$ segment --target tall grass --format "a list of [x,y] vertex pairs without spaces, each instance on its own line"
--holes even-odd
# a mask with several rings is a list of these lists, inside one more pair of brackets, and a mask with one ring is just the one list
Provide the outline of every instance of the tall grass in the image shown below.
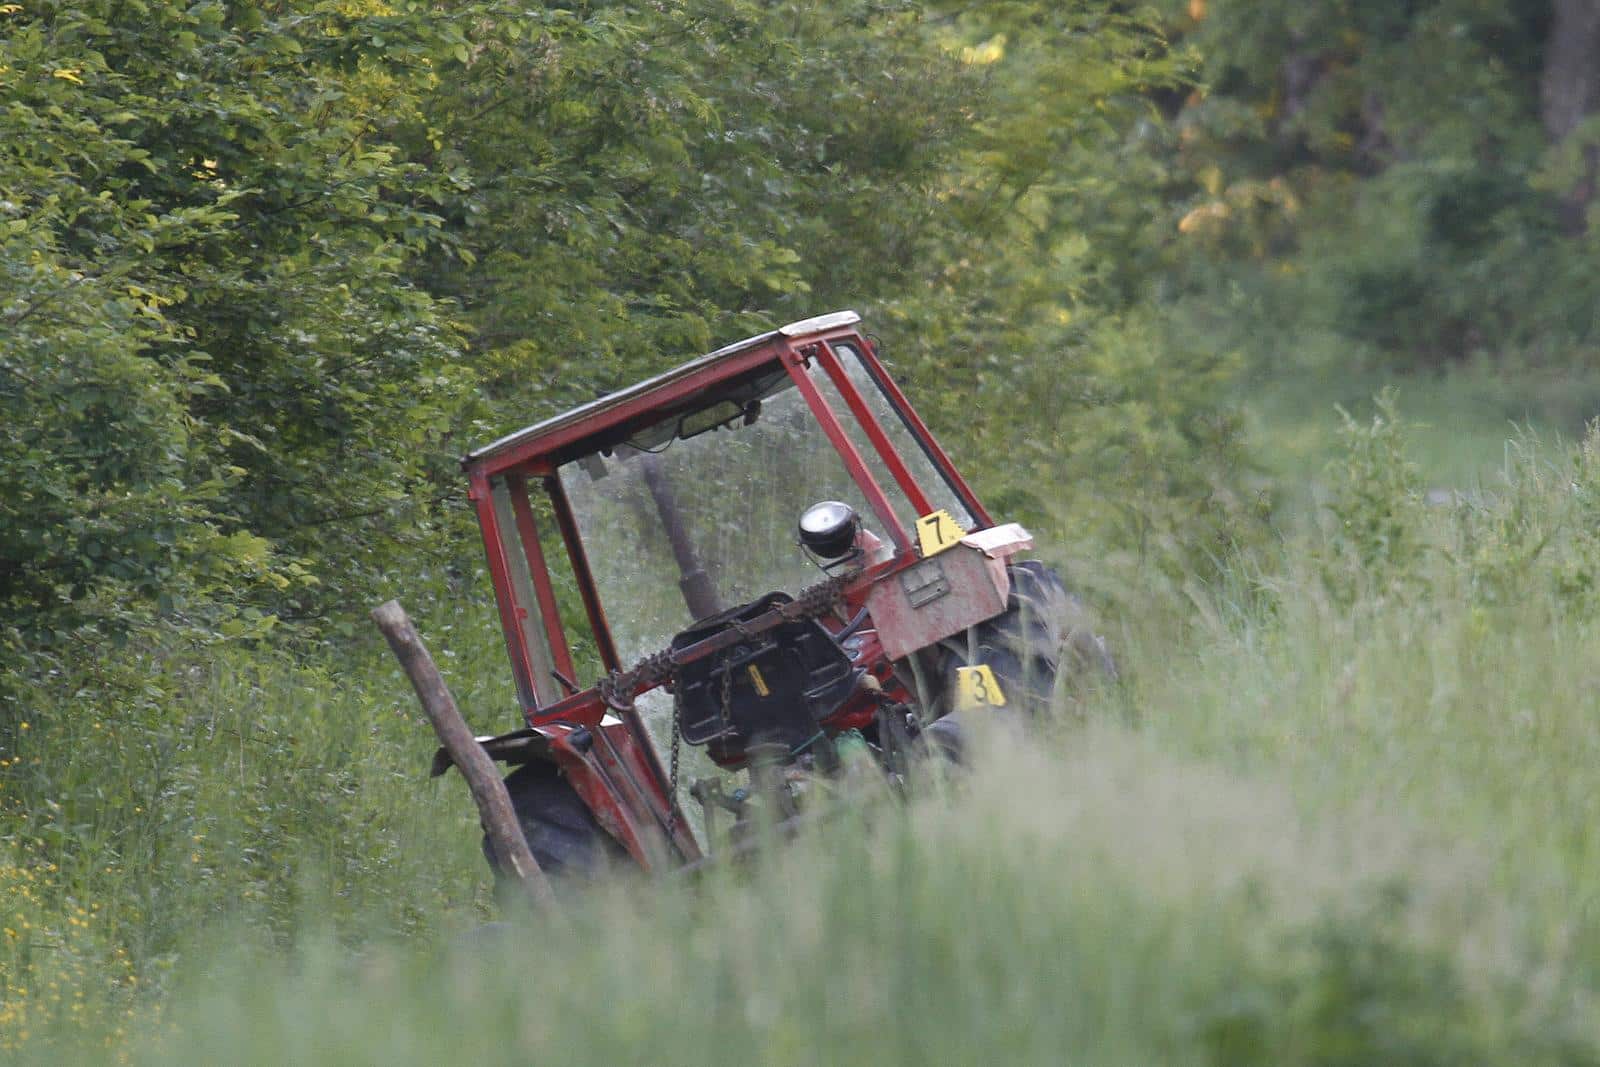
[[[492,915],[469,804],[458,782],[420,780],[429,745],[398,675],[366,647],[339,673],[220,663],[178,695],[186,729],[99,741],[106,724],[45,725],[8,758],[61,760],[61,774],[5,783],[30,808],[9,814],[0,875],[37,886],[5,903],[50,936],[0,948],[7,990],[0,1039],[16,1057],[169,1063],[540,1062],[1415,1064],[1600,1063],[1600,849],[1594,839],[1600,767],[1600,438],[1571,449],[1518,444],[1499,479],[1430,508],[1389,407],[1347,426],[1320,527],[1224,563],[1220,579],[1148,585],[1117,616],[1126,682],[1021,739],[999,730],[970,773],[903,806],[879,798],[756,862],[693,885],[622,878],[550,919],[508,914],[506,927],[479,928]],[[469,710],[494,705],[501,671],[493,638],[456,630],[446,668]],[[462,625],[442,593],[423,628]]]
[[[1247,781],[1166,755],[1120,728],[1100,726],[1076,733],[1073,750],[989,756],[973,781],[902,811],[832,826],[781,851],[755,871],[695,887],[620,883],[553,920],[519,919],[511,930],[352,949],[314,929],[288,953],[256,945],[197,956],[162,1023],[120,1048],[139,1063],[561,1062],[962,1063],[990,1060],[1049,1063],[1558,1062],[1569,1050],[1548,1009],[1466,960],[1450,944],[1494,905],[1440,878],[1436,850],[1402,825],[1384,827],[1379,850],[1338,819],[1308,819],[1281,783]],[[1434,917],[1428,937],[1410,928],[1419,914]]]
[[[275,943],[286,944],[309,917],[348,938],[417,934],[460,912],[487,915],[491,900],[478,868],[476,820],[465,795],[426,778],[433,737],[380,640],[363,635],[321,657],[293,656],[256,646],[107,651],[75,671],[41,678],[21,693],[0,747],[0,1056],[37,1035],[95,1012],[116,1021],[162,993],[180,961],[217,926],[242,925]],[[492,608],[471,588],[418,582],[416,605],[470,717],[485,731],[515,726],[514,702],[492,627]]]

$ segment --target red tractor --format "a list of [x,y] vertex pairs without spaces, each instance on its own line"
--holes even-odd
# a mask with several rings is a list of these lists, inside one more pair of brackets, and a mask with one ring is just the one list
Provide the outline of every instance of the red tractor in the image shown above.
[[[808,795],[850,770],[899,782],[929,754],[960,757],[963,721],[975,714],[1011,715],[1048,705],[1059,678],[1082,667],[1112,670],[1102,642],[1075,623],[1076,603],[1050,568],[1018,557],[1033,541],[1016,523],[997,525],[885,370],[851,311],[793,324],[720,349],[662,375],[494,441],[464,457],[526,728],[479,742],[493,759],[517,766],[504,780],[530,849],[546,873],[558,879],[632,862],[652,873],[695,864],[741,841],[758,821],[780,825],[803,816]],[[503,866],[486,840],[490,865]],[[435,774],[451,764],[441,751]]]

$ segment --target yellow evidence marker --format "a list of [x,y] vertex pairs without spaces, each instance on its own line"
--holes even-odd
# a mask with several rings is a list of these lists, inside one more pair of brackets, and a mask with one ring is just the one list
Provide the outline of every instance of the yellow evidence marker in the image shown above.
[[916,525],[921,553],[925,559],[956,545],[967,533],[946,509],[939,509],[918,518]]
[[971,710],[980,708],[1003,707],[1007,704],[1006,697],[990,666],[985,663],[974,666],[957,668],[957,693],[956,710]]

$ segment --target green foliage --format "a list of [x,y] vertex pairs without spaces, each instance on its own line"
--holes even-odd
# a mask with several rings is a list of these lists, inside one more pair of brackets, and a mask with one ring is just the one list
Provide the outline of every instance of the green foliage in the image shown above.
[[[363,931],[423,937],[447,916],[477,914],[489,901],[471,805],[442,802],[458,783],[426,779],[434,742],[386,648],[374,638],[348,650],[344,670],[307,666],[286,655],[243,646],[133,648],[118,656],[94,657],[33,678],[14,679],[0,740],[0,956],[0,1058],[15,1052],[18,1031],[45,1035],[55,1024],[83,1026],[88,1011],[112,1023],[165,992],[176,960],[217,924],[246,923],[262,943],[289,944],[311,916],[353,938]],[[435,610],[419,615],[458,696],[485,731],[498,731],[514,719],[493,610],[476,594],[484,577],[475,573],[467,587],[439,586]],[[51,992],[61,982],[85,996],[86,1004]]]
[[1145,300],[1170,228],[1171,136],[1154,101],[1184,85],[1190,58],[1170,46],[1151,14],[1114,5],[1017,5],[941,6],[940,39],[984,80],[972,137],[941,201],[953,230],[924,245],[931,272],[926,289],[911,288],[887,307],[886,356],[927,416],[944,433],[993,511],[1058,533],[1055,551],[1075,586],[1127,605],[1143,596],[1133,586],[1153,576],[1168,584],[1218,561],[1262,536],[1270,496],[1250,482],[1231,392],[1242,365],[1235,350],[1172,327],[1170,316]]
[[1170,109],[1178,136],[1172,189],[1182,202],[1181,237],[1169,248],[1170,279],[1224,301],[1239,284],[1263,301],[1257,308],[1234,300],[1235,311],[1252,316],[1257,357],[1277,361],[1309,335],[1330,331],[1342,341],[1332,360],[1404,367],[1434,366],[1483,352],[1496,358],[1572,362],[1595,335],[1592,235],[1569,232],[1563,199],[1580,181],[1586,134],[1552,142],[1542,126],[1540,104],[1552,30],[1552,5],[1476,0],[1435,0],[1403,5],[1357,0],[1321,4],[1229,3],[1170,5],[1169,25],[1199,58],[1200,90]]
[[[1200,610],[1140,622],[1121,643],[1129,684],[1084,710],[1090,725],[1048,730],[1029,748],[998,747],[959,792],[831,823],[750,869],[688,886],[619,883],[567,918],[440,949],[443,938],[482,919],[489,895],[467,795],[453,778],[426,786],[420,773],[430,746],[401,679],[374,642],[354,651],[340,675],[233,653],[168,665],[129,660],[121,668],[152,680],[140,700],[102,718],[93,666],[29,693],[30,729],[7,735],[0,784],[8,805],[0,878],[12,893],[0,926],[28,933],[0,944],[0,980],[31,992],[0,1007],[29,1031],[15,1056],[95,1062],[98,1044],[152,1062],[210,1061],[228,1047],[264,1062],[350,1060],[358,1050],[404,1063],[453,1053],[506,1062],[558,1054],[612,1061],[643,1041],[671,1061],[922,1062],[1000,1054],[1026,1062],[1593,1063],[1597,923],[1572,902],[1600,885],[1600,856],[1593,847],[1595,599],[1566,580],[1569,565],[1591,560],[1596,441],[1567,452],[1527,445],[1501,485],[1464,507],[1421,508],[1404,457],[1404,426],[1391,415],[1347,426],[1346,476],[1331,499],[1351,524],[1233,559],[1220,578],[1188,585]],[[469,710],[501,705],[499,644],[475,576],[439,590],[424,628]],[[100,990],[81,1011],[48,992],[53,976]],[[1397,515],[1411,551],[1389,556]]]
[[[1600,428],[1571,452],[1523,440],[1499,481],[1428,501],[1391,399],[1372,421],[1350,417],[1323,493],[1327,523],[1306,541],[1271,538],[1273,486],[1232,402],[1245,371],[1435,362],[1472,350],[1527,349],[1554,363],[1593,331],[1593,254],[1550,213],[1583,164],[1534,132],[1543,15],[1493,2],[1188,5],[1156,15],[1113,3],[756,2],[182,5],[178,3],[0,5],[0,462],[0,649],[8,669],[0,731],[0,1049],[53,1059],[82,1036],[147,1060],[359,1058],[626,1058],[642,1047],[682,1062],[977,1059],[1262,1063],[1592,1062],[1596,923],[1573,903],[1600,891],[1593,828],[1595,560],[1600,556]],[[981,771],[964,791],[853,825],[695,892],[624,885],[584,912],[460,964],[427,955],[444,932],[482,919],[489,899],[470,808],[455,780],[422,784],[430,742],[382,649],[360,637],[315,664],[256,639],[365,633],[359,610],[380,590],[406,596],[476,726],[514,722],[502,651],[447,460],[466,445],[761,328],[841,305],[861,308],[895,371],[999,516],[1027,521],[1080,587],[1113,606],[1128,686],[1085,711],[1091,722]],[[264,943],[222,984],[206,941],[244,926]],[[81,1011],[50,986],[98,989]],[[192,637],[247,639],[197,652]]]
[[221,4],[35,4],[9,11],[0,64],[9,88],[0,123],[0,187],[4,187],[4,439],[9,478],[0,523],[0,601],[24,640],[88,625],[122,629],[157,614],[207,632],[221,607],[243,599],[302,611],[315,601],[314,571],[334,596],[387,562],[384,546],[429,517],[430,477],[442,467],[440,442],[462,416],[470,379],[450,364],[458,349],[440,304],[400,279],[400,268],[438,233],[439,217],[411,205],[442,180],[399,157],[380,132],[391,110],[419,91],[442,35],[430,31],[426,48],[395,49],[381,34],[387,23],[312,4],[232,10]]
[[1361,595],[1460,596],[1480,610],[1506,606],[1531,595],[1569,618],[1588,618],[1595,612],[1596,561],[1600,554],[1600,424],[1592,423],[1584,439],[1573,448],[1553,451],[1528,431],[1508,443],[1499,477],[1468,489],[1423,491],[1416,465],[1406,456],[1411,429],[1399,414],[1393,392],[1379,395],[1371,422],[1359,423],[1343,410],[1342,450],[1330,464],[1325,507],[1330,521],[1321,536],[1322,580],[1329,593],[1348,605]]
[[1336,573],[1350,566],[1380,587],[1413,574],[1423,548],[1419,518],[1422,505],[1417,469],[1404,455],[1405,434],[1393,391],[1378,396],[1375,413],[1368,424],[1361,424],[1341,409],[1343,447],[1339,456],[1330,463],[1331,495],[1327,507],[1335,527],[1331,540],[1338,558]]
[[[13,631],[7,642],[16,652],[17,629],[62,642],[74,624],[92,618],[125,630],[163,599],[173,612],[188,612],[199,566],[210,567],[225,585],[245,585],[262,570],[258,542],[227,537],[215,521],[219,502],[233,476],[215,454],[213,433],[189,419],[189,402],[224,383],[208,369],[206,355],[183,348],[184,327],[163,314],[173,298],[147,265],[152,254],[188,243],[232,219],[224,204],[155,206],[128,193],[126,176],[151,165],[147,152],[116,131],[134,118],[120,98],[85,92],[85,82],[106,75],[99,55],[46,50],[44,28],[34,23],[7,36],[0,61],[14,87],[3,113],[4,230],[0,237],[5,303],[0,319],[6,341],[0,363],[0,448],[8,475],[0,492],[0,598]],[[87,187],[72,176],[89,160],[104,177],[100,188]],[[165,360],[149,357],[159,345],[173,350]],[[55,626],[47,636],[35,633],[44,622]]]
[[[1270,505],[1265,488],[1241,483],[1248,466],[1239,421],[1226,400],[1239,366],[1235,354],[1196,344],[1155,324],[1129,319],[1102,324],[1089,339],[1082,382],[1084,411],[1065,418],[1058,432],[1062,481],[1078,489],[1056,497],[1055,505],[1083,527],[1088,543],[1122,547],[1133,545],[1172,575],[1196,572],[1260,541]],[[1108,528],[1094,525],[1118,514],[1124,521]]]
[[1588,433],[1576,448],[1554,457],[1536,438],[1525,434],[1508,448],[1506,466],[1501,482],[1476,493],[1460,494],[1452,501],[1455,524],[1450,552],[1467,569],[1476,599],[1485,604],[1505,603],[1525,594],[1530,586],[1552,597],[1567,613],[1587,617],[1596,611],[1597,561],[1600,557],[1600,424],[1591,423]]
[[[1148,21],[1099,3],[1035,12],[1028,4],[933,18],[915,3],[768,4],[715,0],[642,7],[600,2],[537,9],[485,0],[439,14],[416,5],[368,10],[307,3],[239,11],[220,5],[41,5],[12,12],[3,62],[20,89],[6,115],[10,274],[18,292],[7,319],[20,378],[5,374],[18,485],[2,533],[14,643],[160,616],[204,634],[258,635],[275,615],[300,621],[364,599],[400,568],[457,560],[470,543],[446,461],[473,441],[500,429],[616,387],[738,335],[835,306],[859,306],[894,339],[898,368],[937,422],[977,403],[1009,406],[1040,351],[1077,354],[1082,328],[1128,300],[1155,202],[1150,181],[1108,195],[1139,160],[1126,129],[1153,116],[1140,94],[1177,70]],[[990,421],[956,449],[979,464],[1006,456],[1010,431]],[[1102,362],[1093,375],[1120,390],[1148,368]],[[126,501],[94,531],[62,536],[105,512],[101,500]],[[105,463],[70,442],[115,441]],[[68,424],[44,413],[58,403],[85,414]],[[1187,368],[1164,367],[1176,396]]]
[[954,64],[926,45],[911,3],[766,4],[737,0],[645,6],[598,2],[535,10],[491,4],[471,30],[471,59],[430,93],[408,133],[410,151],[429,168],[460,177],[442,209],[466,256],[443,247],[414,270],[419,282],[462,303],[489,389],[511,419],[568,406],[745,333],[896,290],[917,271],[912,246],[927,223],[933,188],[961,136],[964,101],[973,94]]
[[[602,885],[556,921],[507,912],[507,925],[463,931],[476,917],[460,898],[429,901],[431,916],[406,943],[379,940],[354,953],[329,924],[307,917],[289,953],[248,927],[222,925],[165,975],[163,1008],[121,1004],[105,1020],[131,1034],[99,1052],[102,1020],[36,1018],[22,1061],[67,1055],[76,1061],[211,1062],[229,1048],[241,1062],[431,1062],[448,1053],[488,1062],[613,1062],[645,1044],[665,1062],[893,1063],[974,1062],[996,1054],[1015,1062],[1252,1064],[1257,1063],[1550,1064],[1592,1061],[1594,1040],[1579,1027],[1583,1011],[1564,996],[1540,997],[1496,971],[1541,965],[1520,946],[1485,956],[1480,941],[1505,891],[1459,880],[1476,874],[1426,836],[1343,809],[1304,815],[1279,783],[1175,758],[1115,729],[1093,728],[1023,756],[983,762],[958,795],[929,796],[905,809],[873,809],[871,820],[837,819],[750,867],[684,883]],[[477,858],[451,850],[426,854],[449,869]],[[421,902],[429,888],[395,883],[388,892]],[[209,836],[182,849],[203,856],[216,847]],[[1560,987],[1570,972],[1533,971]]]

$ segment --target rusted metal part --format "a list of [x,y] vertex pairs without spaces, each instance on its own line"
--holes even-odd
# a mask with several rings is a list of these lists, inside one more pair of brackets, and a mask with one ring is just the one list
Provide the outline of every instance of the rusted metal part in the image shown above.
[[693,834],[675,793],[657,789],[653,768],[660,766],[652,761],[655,756],[655,749],[647,742],[624,744],[619,737],[617,748],[619,759],[632,769],[635,779],[651,798],[658,823],[665,823],[668,828],[668,838],[684,860],[700,855],[700,847]]
[[476,508],[503,631],[519,697],[524,706],[539,707],[539,690],[535,682],[530,650],[521,631],[522,623],[537,606],[523,603],[519,592],[510,578],[510,565],[496,514],[487,475],[479,473],[473,476],[469,496]]
[[[621,721],[593,728],[563,725],[548,725],[475,740],[489,759],[514,765],[543,759],[558,765],[605,830],[626,848],[648,870],[671,866],[676,853],[676,862],[689,863],[702,857],[697,843],[684,825],[670,836],[667,832],[672,810],[666,798],[653,788],[653,773],[638,744]],[[437,750],[430,769],[431,776],[441,776],[457,763],[448,749]]]
[[641,692],[658,687],[671,679],[679,663],[671,649],[664,649],[644,658],[628,669],[609,673],[597,683],[600,697],[608,707],[620,711],[634,708],[634,697]]
[[968,534],[961,539],[961,544],[979,550],[987,557],[988,565],[998,584],[1003,584],[1009,591],[1010,577],[1007,568],[1009,559],[1018,553],[1032,549],[1035,545],[1032,536],[1021,524],[1009,523]]
[[658,869],[663,853],[659,832],[649,825],[648,807],[638,803],[637,798],[625,793],[597,755],[594,731],[580,729],[564,732],[553,741],[553,752],[563,775],[595,817],[601,828],[626,848],[633,859],[647,872]]
[[513,466],[524,456],[550,452],[567,440],[573,430],[586,434],[597,426],[623,420],[640,409],[652,409],[702,390],[720,372],[730,377],[770,356],[769,347],[783,338],[847,331],[861,321],[855,311],[842,311],[805,320],[737,342],[686,363],[663,374],[507,436],[469,453],[462,461],[464,468],[490,462],[498,467]]
[[890,580],[881,582],[868,594],[867,605],[886,655],[894,661],[1004,612],[1011,584],[1002,565],[998,574],[989,566],[991,561],[983,552],[962,544],[904,570]]
[[593,750],[613,784],[619,789],[631,810],[649,812],[651,819],[644,840],[652,853],[652,867],[670,866],[675,852],[678,862],[691,862],[700,857],[700,850],[675,806],[675,797],[670,804],[660,797],[651,796],[639,775],[640,765],[628,758],[634,746],[620,723],[597,731],[597,743]]
[[[530,576],[549,573],[528,495],[525,479],[519,475],[507,475],[507,488],[511,501],[518,539],[522,544]],[[576,672],[564,628],[546,628],[546,636],[554,662],[551,670],[562,672],[568,679]],[[559,611],[554,591],[549,582],[533,582],[535,594],[541,618],[558,617]]]

